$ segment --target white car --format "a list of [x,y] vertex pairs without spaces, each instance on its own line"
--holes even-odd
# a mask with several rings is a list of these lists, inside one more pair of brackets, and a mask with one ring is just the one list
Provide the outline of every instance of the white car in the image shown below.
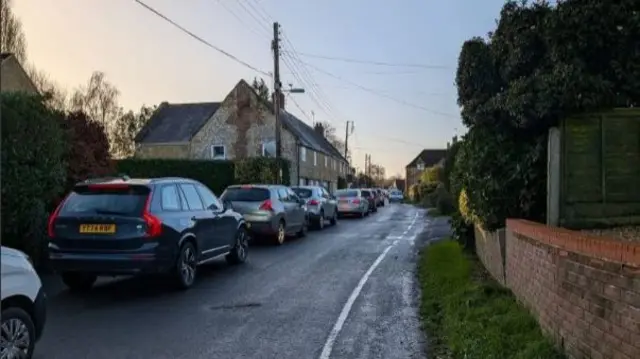
[[403,193],[399,190],[395,189],[389,191],[389,202],[401,202],[404,200]]
[[0,358],[5,359],[30,359],[34,353],[35,344],[41,337],[46,319],[46,297],[40,279],[27,255],[20,251],[2,246],[1,251],[1,314],[0,347]]

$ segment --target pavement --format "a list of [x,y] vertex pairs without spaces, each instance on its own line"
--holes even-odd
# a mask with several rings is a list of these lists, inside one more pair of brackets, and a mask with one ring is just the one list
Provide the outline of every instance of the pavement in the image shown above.
[[310,232],[306,238],[289,241],[282,246],[252,245],[248,263],[237,267],[229,266],[222,260],[200,269],[198,282],[187,292],[173,291],[163,279],[133,278],[104,280],[90,292],[80,295],[65,291],[57,279],[42,279],[50,295],[47,326],[43,337],[36,347],[35,359],[138,359],[208,359],[212,358],[301,359],[379,359],[425,358],[428,354],[418,317],[418,289],[415,282],[415,267],[418,249],[431,240],[446,237],[450,230],[447,218],[430,218],[424,210],[405,204],[389,204],[365,219],[342,219],[337,226]]

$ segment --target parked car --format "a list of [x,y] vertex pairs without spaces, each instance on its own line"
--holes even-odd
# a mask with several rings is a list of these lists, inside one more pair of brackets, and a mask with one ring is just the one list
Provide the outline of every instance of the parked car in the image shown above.
[[366,198],[369,204],[369,211],[370,213],[374,213],[378,211],[378,199],[377,199],[375,191],[371,189],[361,189],[360,192],[363,197]]
[[335,197],[337,198],[338,210],[338,216],[346,216],[355,215],[361,218],[367,216],[370,212],[370,206],[367,197],[363,196],[361,189],[343,189],[335,192]]
[[183,178],[132,179],[125,177],[87,181],[77,184],[73,190],[51,215],[48,225],[50,261],[54,269],[61,274],[63,282],[72,290],[89,290],[99,276],[107,275],[112,276],[145,273],[163,273],[171,276],[180,288],[186,289],[192,286],[195,280],[198,266],[224,256],[230,264],[239,264],[247,261],[248,245],[245,220],[221,201],[203,184],[194,180]]
[[285,242],[286,236],[294,234],[300,237],[306,236],[307,226],[306,200],[302,199],[289,187],[278,185],[266,185],[256,184],[254,185],[234,185],[227,188],[221,196],[222,200],[230,203],[234,210],[243,215],[250,233],[255,236],[267,236],[275,239],[275,243],[280,245]]
[[300,198],[306,201],[307,213],[309,222],[314,225],[317,229],[323,229],[324,227],[325,220],[330,220],[330,225],[336,225],[338,217],[337,204],[335,197],[329,194],[325,188],[321,186],[293,186],[292,189]]
[[12,358],[31,359],[34,351],[36,342],[41,338],[46,320],[46,296],[43,290],[41,282],[28,256],[20,251],[2,246],[1,251],[1,298],[2,306],[1,311],[0,354],[2,358]]
[[396,189],[389,191],[389,201],[392,202],[403,202],[404,198],[402,191]]
[[380,188],[374,188],[373,191],[375,191],[377,202],[377,206],[382,207],[386,206],[385,205],[385,197],[382,189]]

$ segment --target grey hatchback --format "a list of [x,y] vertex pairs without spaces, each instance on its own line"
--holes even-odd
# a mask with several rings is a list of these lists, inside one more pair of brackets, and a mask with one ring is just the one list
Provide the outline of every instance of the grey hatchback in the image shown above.
[[337,202],[334,196],[330,195],[324,187],[320,186],[295,186],[291,188],[298,196],[306,201],[308,216],[310,222],[318,229],[323,229],[326,218],[329,219],[331,225],[336,225],[338,217]]
[[289,187],[278,185],[268,185],[257,184],[253,185],[234,185],[227,188],[220,197],[224,203],[229,203],[233,210],[243,215],[248,231],[255,236],[268,236],[275,239],[276,244],[283,244],[287,235],[296,235],[300,237],[306,236],[307,226],[306,201],[299,198],[297,194]]

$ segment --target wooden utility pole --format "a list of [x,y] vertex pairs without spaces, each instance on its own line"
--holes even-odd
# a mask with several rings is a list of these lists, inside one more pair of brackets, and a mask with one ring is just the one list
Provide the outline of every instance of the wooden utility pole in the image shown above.
[[[351,121],[347,121],[346,123],[345,142],[345,150],[344,155],[345,159],[349,160],[348,149],[348,140],[350,133],[352,133],[353,129],[353,122]],[[351,132],[350,131],[350,127],[349,125],[351,122]]]
[[281,138],[281,125],[280,112],[282,93],[282,85],[280,81],[280,70],[279,66],[280,50],[280,30],[279,32],[280,25],[276,22],[273,23],[273,34],[272,47],[274,62],[274,96],[273,100],[275,120],[275,131],[276,153],[276,158],[278,162],[277,184],[282,184],[282,169],[280,165],[282,153]]

